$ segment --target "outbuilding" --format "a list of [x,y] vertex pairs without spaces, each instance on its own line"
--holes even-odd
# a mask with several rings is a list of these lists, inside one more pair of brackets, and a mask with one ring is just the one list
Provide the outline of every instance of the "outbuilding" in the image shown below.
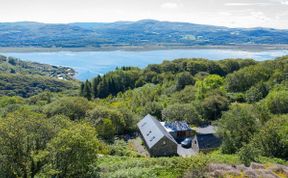
[[217,149],[221,144],[221,140],[216,134],[216,128],[213,126],[209,125],[204,127],[199,127],[195,128],[196,133],[192,140],[192,149],[196,152],[202,151],[203,152],[208,152],[212,150]]

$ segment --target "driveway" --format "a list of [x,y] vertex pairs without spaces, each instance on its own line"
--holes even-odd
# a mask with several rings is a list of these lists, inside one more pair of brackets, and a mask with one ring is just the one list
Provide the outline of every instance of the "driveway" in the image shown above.
[[191,148],[184,148],[180,145],[182,144],[178,144],[177,148],[177,152],[179,156],[185,157],[189,157],[198,154]]

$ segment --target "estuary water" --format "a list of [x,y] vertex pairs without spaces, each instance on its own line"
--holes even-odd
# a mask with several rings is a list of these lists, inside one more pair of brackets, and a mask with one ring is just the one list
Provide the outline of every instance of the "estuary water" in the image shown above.
[[278,50],[256,51],[250,51],[222,49],[174,49],[172,50],[163,50],[141,51],[93,51],[75,52],[71,51],[49,52],[24,52],[22,53],[18,52],[0,53],[3,55],[16,57],[23,60],[59,66],[67,66],[75,69],[77,73],[75,77],[80,80],[90,79],[98,74],[102,75],[113,70],[117,67],[126,66],[133,66],[143,68],[150,64],[158,64],[166,60],[171,60],[179,58],[205,58],[213,60],[217,60],[229,58],[252,58],[259,61],[273,59],[281,56],[288,55],[288,50]]

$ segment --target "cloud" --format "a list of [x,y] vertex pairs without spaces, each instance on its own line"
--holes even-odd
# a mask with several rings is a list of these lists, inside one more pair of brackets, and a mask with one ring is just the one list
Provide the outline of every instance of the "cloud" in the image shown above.
[[282,0],[280,3],[283,5],[288,5],[288,0]]
[[180,7],[181,5],[177,3],[173,2],[167,2],[162,4],[161,3],[161,8],[166,9],[176,9]]
[[270,3],[226,3],[225,6],[265,6],[270,5]]

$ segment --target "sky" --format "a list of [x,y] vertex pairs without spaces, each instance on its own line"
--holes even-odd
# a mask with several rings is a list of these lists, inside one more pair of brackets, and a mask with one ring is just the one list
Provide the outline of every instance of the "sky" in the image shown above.
[[264,27],[284,29],[288,29],[288,0],[0,0],[0,22],[31,21],[50,23],[90,22],[103,22],[126,21],[134,21],[144,19],[153,19],[165,21],[173,21],[186,22],[234,27]]

